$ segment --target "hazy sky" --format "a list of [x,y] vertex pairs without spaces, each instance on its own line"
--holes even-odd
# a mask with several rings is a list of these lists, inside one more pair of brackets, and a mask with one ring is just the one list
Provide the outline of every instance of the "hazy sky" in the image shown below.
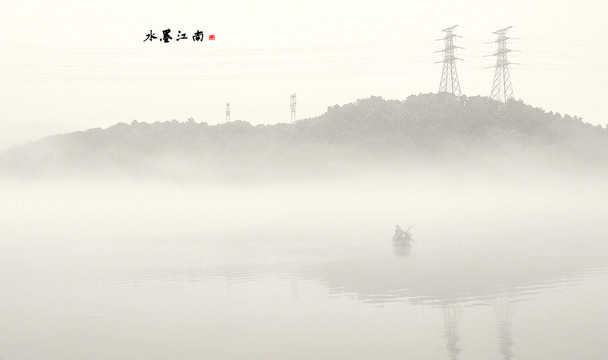
[[[605,1],[401,1],[312,1],[300,2],[276,1],[87,1],[5,1],[0,5],[0,149],[47,135],[96,127],[106,127],[118,122],[180,120],[190,117],[213,124],[223,122],[225,102],[230,101],[233,119],[243,119],[255,124],[289,121],[289,94],[296,91],[298,99],[298,118],[320,115],[333,104],[342,104],[373,95],[404,100],[409,94],[437,92],[441,73],[441,54],[433,52],[441,48],[441,29],[457,24],[457,44],[466,47],[457,54],[465,60],[457,65],[464,95],[489,95],[493,77],[493,58],[482,55],[494,53],[494,30],[513,24],[511,48],[522,50],[510,54],[511,61],[521,63],[511,69],[515,97],[543,109],[582,116],[586,121],[596,124],[608,124],[603,108],[608,100],[608,26],[606,21],[608,5]],[[191,34],[198,29],[217,36],[215,41],[143,42],[150,29],[159,37],[166,28]]]

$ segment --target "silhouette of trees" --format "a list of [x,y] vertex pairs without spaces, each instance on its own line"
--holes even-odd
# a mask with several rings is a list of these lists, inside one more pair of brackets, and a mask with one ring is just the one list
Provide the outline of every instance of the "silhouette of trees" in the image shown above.
[[514,100],[503,105],[484,97],[456,97],[450,94],[420,94],[410,96],[404,101],[386,100],[376,96],[357,100],[353,103],[328,107],[327,112],[317,117],[300,120],[292,124],[259,125],[255,126],[243,121],[210,125],[204,122],[198,123],[191,118],[184,122],[172,121],[149,123],[134,121],[130,124],[119,123],[106,129],[96,129],[52,136],[8,150],[0,154],[0,168],[20,171],[58,167],[91,168],[115,165],[122,168],[137,167],[162,158],[173,157],[192,162],[189,166],[205,169],[210,167],[236,170],[240,168],[305,168],[325,170],[338,163],[341,168],[356,167],[363,163],[379,163],[409,159],[428,161],[457,158],[473,154],[497,152],[506,147],[519,147],[530,153],[538,153],[552,156],[557,152],[578,162],[590,161],[600,163],[608,157],[608,132],[601,126],[594,126],[584,122],[580,117],[548,112]]

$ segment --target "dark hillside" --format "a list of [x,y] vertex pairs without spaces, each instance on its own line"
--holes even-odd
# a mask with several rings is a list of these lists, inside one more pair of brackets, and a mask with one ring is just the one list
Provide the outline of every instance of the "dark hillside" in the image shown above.
[[484,97],[455,97],[443,94],[409,96],[406,101],[386,100],[379,97],[372,97],[341,106],[331,106],[322,116],[300,120],[293,124],[257,125],[239,121],[211,126],[191,119],[185,122],[172,121],[149,123],[135,121],[130,124],[120,123],[105,129],[96,129],[47,137],[38,141],[15,147],[0,154],[0,168],[3,172],[23,175],[75,172],[119,171],[144,173],[154,171],[194,171],[199,174],[245,175],[255,172],[273,173],[343,171],[365,165],[381,166],[388,163],[392,166],[411,161],[434,162],[452,161],[466,157],[489,153],[510,156],[515,148],[519,154],[552,157],[585,164],[608,164],[608,131],[600,126],[593,126],[576,117],[550,113],[514,100],[503,106]]

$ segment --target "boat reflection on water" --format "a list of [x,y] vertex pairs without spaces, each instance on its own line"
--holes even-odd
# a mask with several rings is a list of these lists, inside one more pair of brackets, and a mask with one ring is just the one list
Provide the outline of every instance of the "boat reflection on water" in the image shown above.
[[411,250],[411,246],[408,244],[404,245],[402,244],[394,244],[393,247],[394,251],[396,255],[402,257],[406,257],[410,255]]

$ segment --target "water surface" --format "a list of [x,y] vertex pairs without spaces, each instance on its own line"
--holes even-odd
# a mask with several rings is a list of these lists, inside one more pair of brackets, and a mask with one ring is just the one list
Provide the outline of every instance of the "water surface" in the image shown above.
[[[381,185],[329,183],[275,187],[231,187],[161,184],[152,185],[105,183],[4,183],[1,188],[0,221],[0,359],[313,359],[540,359],[600,359],[607,353],[608,299],[608,231],[603,224],[608,205],[597,197],[606,193],[602,182],[591,182],[571,193],[563,192],[572,182],[536,185],[487,184],[441,187],[431,182],[388,182]],[[415,242],[407,252],[392,248],[390,241],[396,223],[407,226],[412,223]]]

